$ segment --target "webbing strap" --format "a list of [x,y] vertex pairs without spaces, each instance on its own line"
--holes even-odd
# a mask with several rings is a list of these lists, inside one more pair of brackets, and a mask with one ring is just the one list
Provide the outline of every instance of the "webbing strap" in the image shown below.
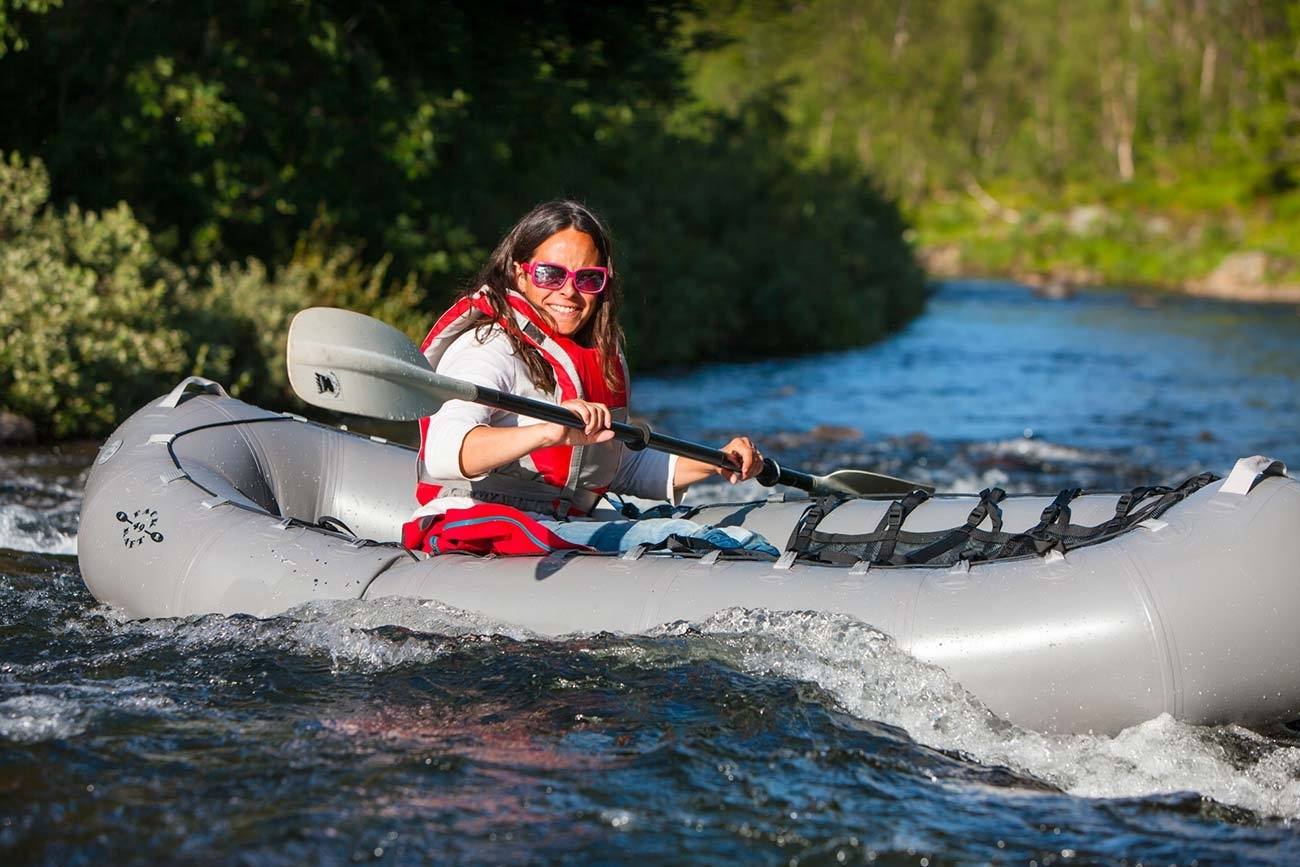
[[1002,513],[998,503],[1006,497],[1006,492],[999,487],[985,488],[980,494],[980,501],[970,513],[964,526],[957,528],[938,540],[907,555],[903,559],[905,563],[925,563],[967,542],[976,528],[991,514],[992,518],[992,533],[1000,533],[1002,526]]
[[1102,526],[1106,532],[1120,529],[1130,523],[1129,519],[1130,513],[1133,507],[1154,495],[1165,496],[1173,490],[1165,486],[1138,486],[1123,494],[1118,498],[1114,516]]
[[843,501],[842,497],[833,494],[818,498],[803,512],[793,528],[784,550],[802,553],[808,551],[812,533],[825,516]]
[[[1067,551],[1102,542],[1120,535],[1146,520],[1157,517],[1217,478],[1213,474],[1207,473],[1188,479],[1175,488],[1160,486],[1139,487],[1117,496],[1115,514],[1096,526],[1072,524],[1071,503],[1083,493],[1078,487],[1061,491],[1042,512],[1038,524],[1024,532],[1005,533],[1001,505],[1007,494],[997,487],[984,490],[962,527],[931,532],[903,531],[903,524],[911,511],[927,498],[914,494],[892,504],[873,532],[860,534],[829,533],[816,529],[828,508],[808,509],[792,538],[788,553],[825,563],[851,565],[867,562],[877,565],[952,564],[954,560],[975,562]],[[991,518],[991,531],[980,527]]]
[[883,534],[880,548],[873,562],[882,563],[892,563],[894,551],[902,525],[913,510],[931,496],[923,490],[914,490],[899,500],[894,501],[876,529],[876,534]]
[[1160,489],[1162,496],[1155,502],[1141,509],[1128,519],[1130,525],[1138,523],[1145,519],[1158,516],[1194,492],[1216,480],[1219,477],[1212,473],[1205,472],[1186,480],[1174,489],[1164,488]]
[[1064,546],[1064,538],[1069,527],[1071,515],[1069,503],[1082,494],[1082,488],[1074,487],[1062,490],[1042,512],[1039,523],[1025,532],[1012,537],[997,550],[991,559],[1007,556],[1015,556],[1028,547],[1041,555],[1052,549],[1062,550]]

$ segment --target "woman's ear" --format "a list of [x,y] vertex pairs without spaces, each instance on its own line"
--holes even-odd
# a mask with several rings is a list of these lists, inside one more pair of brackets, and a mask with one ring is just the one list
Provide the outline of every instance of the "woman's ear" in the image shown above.
[[518,261],[512,264],[514,283],[514,288],[521,294],[525,294],[525,282],[528,277]]

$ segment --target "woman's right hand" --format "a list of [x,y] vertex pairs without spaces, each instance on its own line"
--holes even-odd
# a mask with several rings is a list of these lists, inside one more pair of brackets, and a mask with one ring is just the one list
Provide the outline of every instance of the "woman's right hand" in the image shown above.
[[611,413],[607,405],[576,399],[561,402],[561,406],[575,413],[585,423],[582,429],[569,428],[555,423],[543,423],[544,430],[545,446],[571,445],[578,446],[606,442],[614,438]]

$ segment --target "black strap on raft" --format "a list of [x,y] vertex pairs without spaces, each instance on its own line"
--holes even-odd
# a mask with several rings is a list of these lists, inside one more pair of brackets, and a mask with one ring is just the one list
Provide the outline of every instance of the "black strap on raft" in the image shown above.
[[[825,517],[850,498],[834,495],[811,500],[793,529],[785,551],[803,562],[850,566],[865,561],[878,566],[926,565],[931,567],[1047,554],[1052,549],[1063,553],[1112,539],[1161,514],[1218,478],[1206,472],[1188,479],[1176,487],[1148,486],[1135,488],[1117,497],[1114,516],[1095,526],[1073,524],[1070,504],[1084,493],[1077,486],[1061,491],[1043,511],[1037,524],[1025,532],[1004,533],[1002,505],[1007,493],[996,486],[985,490],[961,527],[930,532],[911,532],[903,528],[913,510],[930,497],[918,490],[893,502],[872,532],[859,534],[827,533],[818,529]],[[702,556],[719,549],[705,540],[672,537],[649,550],[665,549],[684,556]],[[772,560],[771,555],[741,549],[720,551],[718,556],[728,559]],[[735,525],[732,515],[721,523]],[[991,529],[980,529],[987,520]],[[646,516],[660,517],[651,510]]]
[[894,552],[903,523],[913,510],[931,496],[923,490],[915,490],[893,503],[875,530],[877,534],[883,534],[879,550],[874,560],[882,564],[893,563]]
[[1040,555],[1054,549],[1064,553],[1066,536],[1070,527],[1071,513],[1069,503],[1082,494],[1082,488],[1075,487],[1062,490],[1051,503],[1043,510],[1038,524],[1023,533],[1011,537],[990,559],[995,559],[1023,554],[1032,551]]
[[721,548],[708,540],[672,534],[660,542],[647,545],[646,551],[666,551],[679,555],[693,555],[700,556],[714,552],[721,558],[729,560],[747,560],[772,562],[774,558],[772,554],[740,547],[732,548]]
[[[1213,473],[1205,472],[1188,479],[1175,488],[1162,486],[1143,489],[1138,487],[1131,492],[1136,496],[1129,505],[1129,509],[1151,496],[1160,495],[1157,500],[1131,513],[1125,513],[1125,524],[1133,526],[1151,518],[1157,517],[1192,493],[1218,479]],[[1145,491],[1141,496],[1136,493],[1140,491]]]
[[980,492],[980,501],[970,513],[964,526],[955,529],[931,544],[914,550],[902,558],[907,564],[926,563],[968,542],[974,531],[992,514],[992,533],[997,534],[1001,532],[1003,522],[1001,509],[998,504],[1006,497],[1006,493],[1001,487],[991,487]]
[[330,515],[321,515],[318,519],[315,525],[323,529],[349,536],[353,538],[358,538],[356,533],[352,531],[348,525],[340,519]]
[[[1024,532],[1005,533],[1001,506],[1007,494],[997,487],[984,490],[963,526],[928,533],[904,530],[907,515],[926,498],[916,493],[892,504],[873,532],[857,534],[829,533],[817,529],[820,522],[839,502],[818,501],[805,513],[786,547],[801,560],[834,565],[852,565],[866,560],[874,565],[952,565],[960,561],[975,562],[1045,554],[1053,549],[1061,553],[1109,540],[1159,515],[1218,478],[1205,472],[1175,487],[1147,486],[1136,488],[1118,496],[1114,515],[1096,526],[1074,524],[1070,504],[1084,492],[1075,486],[1060,492],[1043,511],[1037,524]],[[987,521],[991,529],[981,529]]]
[[802,514],[793,528],[784,550],[788,551],[803,552],[808,551],[812,534],[825,516],[843,501],[844,497],[836,495],[828,495],[815,499],[812,503]]
[[1153,496],[1163,497],[1176,489],[1165,486],[1140,486],[1132,489],[1119,497],[1116,504],[1115,515],[1103,527],[1107,530],[1117,530],[1122,528],[1130,522],[1130,517],[1133,507]]

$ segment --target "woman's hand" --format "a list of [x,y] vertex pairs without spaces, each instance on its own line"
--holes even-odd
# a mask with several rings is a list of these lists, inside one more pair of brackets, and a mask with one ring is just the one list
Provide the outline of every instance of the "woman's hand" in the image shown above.
[[700,480],[715,474],[722,475],[733,484],[756,477],[762,470],[764,460],[762,454],[748,437],[736,437],[720,449],[729,456],[736,468],[721,468],[707,462],[682,457],[677,461],[672,486],[679,491]]
[[739,467],[739,471],[721,467],[714,468],[714,472],[727,478],[730,483],[735,484],[743,480],[754,478],[763,468],[763,455],[748,437],[735,437],[720,449],[730,456],[734,464]]
[[575,413],[584,423],[584,427],[580,430],[553,423],[542,424],[544,438],[543,447],[562,445],[579,446],[610,441],[614,436],[611,413],[607,405],[576,399],[561,402],[561,406]]

